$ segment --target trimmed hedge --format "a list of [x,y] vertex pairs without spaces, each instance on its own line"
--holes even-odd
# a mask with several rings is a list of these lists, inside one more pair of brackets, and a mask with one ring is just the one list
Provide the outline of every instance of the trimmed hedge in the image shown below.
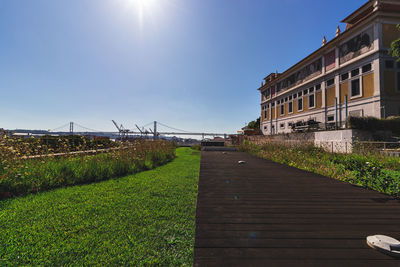
[[348,121],[349,128],[354,129],[369,131],[375,131],[373,130],[384,131],[390,131],[395,135],[400,135],[400,117],[397,117],[389,119],[380,119],[373,117],[350,117],[349,116]]

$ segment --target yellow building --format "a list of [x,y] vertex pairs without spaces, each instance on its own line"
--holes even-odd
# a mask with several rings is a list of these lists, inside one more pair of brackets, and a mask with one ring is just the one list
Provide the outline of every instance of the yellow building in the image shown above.
[[387,51],[392,41],[400,37],[400,32],[395,26],[400,23],[400,0],[370,0],[365,4],[342,21],[347,24],[345,31],[341,32],[338,26],[335,38],[328,42],[323,38],[322,47],[282,73],[273,73],[264,78],[259,89],[261,96],[261,128],[264,134],[288,133],[297,130],[313,128],[345,127],[345,122],[348,116],[371,116],[381,118],[400,115],[400,63],[388,55]]

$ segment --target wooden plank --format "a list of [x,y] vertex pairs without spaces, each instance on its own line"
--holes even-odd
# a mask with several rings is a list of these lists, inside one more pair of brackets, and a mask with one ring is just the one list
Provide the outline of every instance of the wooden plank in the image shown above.
[[364,226],[369,225],[373,225],[375,229],[386,227],[386,226],[391,225],[399,226],[400,222],[399,218],[389,219],[381,219],[371,218],[371,217],[362,219],[356,218],[352,219],[332,218],[328,221],[325,217],[315,218],[268,218],[270,217],[257,218],[256,216],[252,216],[243,218],[242,215],[229,217],[223,217],[219,215],[216,215],[212,217],[197,217],[196,222],[200,224],[236,224],[240,223],[243,224],[286,224],[290,225],[309,224],[344,225],[348,224],[353,225],[355,224]]
[[[330,229],[323,231],[318,230],[314,229],[310,230],[299,230],[295,229],[295,231],[271,231],[261,230],[257,231],[247,230],[236,230],[238,231],[226,230],[222,231],[216,230],[207,230],[199,229],[197,232],[197,239],[211,239],[215,238],[226,239],[230,238],[233,239],[241,239],[245,238],[260,239],[326,239],[361,239],[365,241],[365,237],[371,234],[371,232],[367,230],[357,229],[349,231],[343,231],[343,229]],[[390,236],[394,236],[398,235],[398,231],[391,231],[383,230],[379,233]]]
[[363,224],[363,225],[354,224],[350,222],[338,224],[331,224],[328,222],[324,223],[306,224],[283,224],[285,223],[277,224],[253,223],[238,223],[234,224],[230,223],[222,224],[223,223],[215,224],[204,224],[196,223],[196,229],[200,229],[216,231],[218,230],[223,231],[223,230],[232,231],[242,231],[246,230],[257,231],[310,231],[314,230],[316,231],[341,230],[344,232],[354,231],[359,229],[363,230],[367,230],[371,232],[371,234],[376,234],[380,232],[387,231],[399,232],[400,237],[400,228],[398,224],[375,225],[373,224],[367,225]]
[[[196,217],[196,228],[194,258],[194,266],[201,266],[338,266],[342,265],[361,266],[377,265],[388,266],[398,266],[399,262],[368,247],[365,242],[366,236],[379,233],[396,237],[400,237],[400,201],[383,194],[368,190],[326,177],[257,158],[241,152],[230,152],[226,154],[213,151],[202,151]],[[237,160],[245,160],[246,164],[238,165]]]
[[217,258],[221,257],[228,258],[247,258],[254,259],[252,258],[264,259],[267,263],[269,259],[291,259],[304,260],[308,259],[343,260],[348,259],[355,260],[360,259],[364,260],[371,259],[379,259],[383,260],[391,258],[369,248],[361,249],[353,249],[345,248],[341,249],[323,248],[218,248],[212,247],[212,249],[208,248],[196,248],[195,256],[200,258],[204,257],[208,258],[212,257]]
[[276,259],[270,260],[266,263],[265,259],[251,258],[252,259],[234,258],[199,258],[193,266],[206,266],[210,267],[215,266],[229,266],[233,267],[238,266],[267,266],[290,267],[294,267],[292,266],[300,267],[304,266],[308,267],[313,266],[318,267],[322,266],[327,267],[334,267],[343,266],[360,267],[373,266],[398,267],[399,263],[395,261],[391,260],[371,260],[373,259],[365,260],[360,259],[352,260],[351,259],[341,260],[332,259],[326,260],[303,260],[295,259],[297,260]]
[[352,249],[368,249],[364,239],[354,239],[344,238],[340,239],[336,238],[314,238],[286,239],[276,238],[272,239],[252,238],[211,238],[207,239],[201,238],[197,238],[195,244],[197,248],[207,248],[211,247],[216,248],[318,248],[345,249],[343,248]]

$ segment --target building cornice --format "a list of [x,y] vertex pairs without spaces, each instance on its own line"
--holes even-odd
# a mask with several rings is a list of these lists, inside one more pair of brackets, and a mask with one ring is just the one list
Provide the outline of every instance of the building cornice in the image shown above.
[[[356,32],[360,30],[373,20],[382,15],[387,15],[383,13],[375,11],[372,15],[365,18],[349,29],[345,31],[328,42],[323,46],[319,48],[282,73],[280,73],[278,78],[277,78],[272,82],[276,83],[281,81],[288,77],[292,74],[297,71],[301,68],[317,59],[325,54],[331,50],[336,48],[336,45]],[[268,87],[266,84],[256,89],[261,92]],[[316,79],[311,79],[295,87],[296,88],[305,84]],[[317,76],[321,78],[321,75]]]
[[329,73],[322,74],[309,80],[301,84],[295,86],[289,89],[285,90],[280,93],[261,102],[261,104],[264,104],[285,96],[292,93],[296,90],[303,87],[307,87],[326,76],[330,76],[330,75],[334,76],[339,73],[342,69],[347,67],[355,62],[360,61],[364,59],[380,53],[384,51],[382,50],[373,50],[371,51],[366,53],[341,65],[337,68],[333,69],[334,70],[327,72]]

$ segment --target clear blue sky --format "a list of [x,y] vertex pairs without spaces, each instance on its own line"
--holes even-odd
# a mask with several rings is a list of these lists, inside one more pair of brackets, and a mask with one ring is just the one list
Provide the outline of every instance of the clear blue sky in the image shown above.
[[320,47],[323,35],[331,40],[340,21],[367,1],[365,0],[143,0],[148,3],[133,0],[0,0],[0,128],[52,129],[72,121],[93,129],[114,130],[111,118],[131,129],[136,124],[143,125],[154,120],[185,130],[223,132],[234,133],[246,123],[258,117],[260,112],[258,88],[263,77],[272,72],[285,70]]

